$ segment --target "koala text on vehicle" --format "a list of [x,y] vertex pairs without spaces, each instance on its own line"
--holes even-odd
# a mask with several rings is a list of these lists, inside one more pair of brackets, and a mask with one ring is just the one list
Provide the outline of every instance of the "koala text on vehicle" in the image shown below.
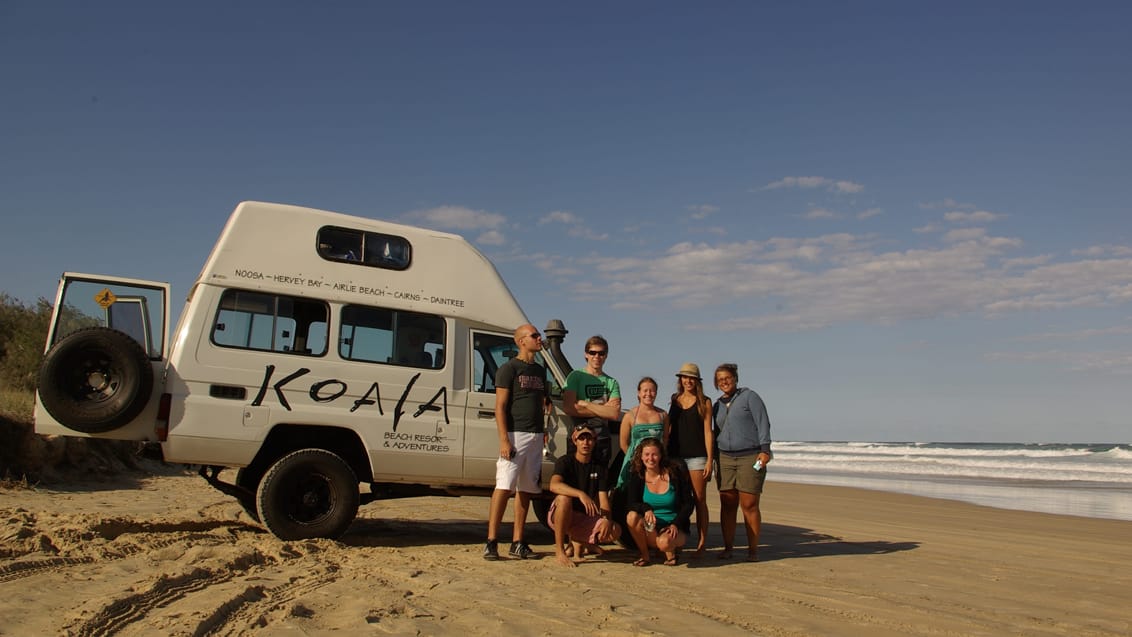
[[[516,353],[512,331],[528,320],[491,262],[460,236],[399,224],[286,205],[244,201],[234,210],[192,288],[175,329],[169,333],[169,285],[146,280],[67,273],[61,278],[34,410],[37,433],[160,442],[165,461],[201,465],[201,475],[217,488],[235,497],[248,513],[280,538],[337,537],[347,529],[361,503],[388,497],[491,492],[499,446],[494,417],[496,368]],[[548,348],[539,359],[549,372],[555,406],[548,419],[543,474],[547,485],[555,457],[565,452],[569,417],[561,411],[561,387],[571,367],[560,349],[566,331],[557,320],[547,325]],[[237,468],[231,484],[219,478],[223,468]],[[536,512],[545,515],[545,502],[536,502]]]

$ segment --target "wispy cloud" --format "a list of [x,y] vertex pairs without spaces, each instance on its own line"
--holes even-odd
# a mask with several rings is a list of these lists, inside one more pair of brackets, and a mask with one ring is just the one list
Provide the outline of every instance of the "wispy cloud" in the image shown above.
[[847,180],[836,180],[818,176],[789,176],[762,186],[762,190],[772,190],[786,188],[794,188],[807,189],[822,188],[836,193],[849,194],[858,193],[864,191],[864,186]]
[[972,210],[978,207],[972,204],[961,203],[951,198],[947,198],[939,201],[923,202],[917,205],[922,209],[927,209]]
[[976,240],[986,235],[986,230],[982,228],[964,228],[949,231],[943,235],[943,241],[952,242]]
[[609,234],[605,232],[599,232],[590,227],[588,227],[584,220],[574,213],[566,211],[553,211],[542,216],[538,222],[539,225],[554,224],[560,224],[566,227],[567,236],[582,238],[589,240],[605,241],[609,238]]
[[950,223],[960,224],[983,223],[989,223],[1003,218],[1003,215],[998,214],[986,211],[975,211],[971,212],[957,211],[952,211],[944,214],[944,220]]
[[829,219],[841,218],[841,214],[827,209],[818,207],[819,208],[813,208],[800,215],[802,218],[810,220]]
[[1024,244],[1020,238],[990,235],[982,228],[959,228],[939,237],[937,245],[913,249],[878,250],[890,240],[872,235],[835,234],[806,238],[777,237],[764,240],[723,240],[676,243],[661,254],[591,258],[595,276],[577,285],[579,291],[612,304],[630,296],[652,298],[676,308],[707,308],[713,319],[709,324],[691,319],[690,328],[734,330],[801,330],[854,322],[889,324],[902,321],[973,314],[994,318],[1017,312],[1084,307],[1109,307],[1132,301],[1132,258],[1053,261],[1047,257],[1030,258],[1017,254]]
[[554,211],[549,213],[548,213],[539,219],[538,224],[543,225],[550,223],[559,223],[569,225],[580,223],[581,221],[577,216],[570,212],[562,211]]
[[717,206],[706,204],[687,205],[687,209],[692,213],[690,218],[697,220],[703,219],[716,212],[720,209]]
[[477,242],[484,245],[503,245],[506,241],[505,236],[500,232],[493,230],[480,234],[476,239]]
[[858,220],[863,220],[871,218],[882,214],[883,212],[881,208],[874,207],[860,212],[855,215]]
[[1117,325],[1103,328],[1092,328],[1068,331],[1037,333],[1015,337],[1015,341],[1030,342],[1071,341],[1078,341],[1101,337],[1120,335],[1132,335],[1132,325]]
[[408,221],[429,227],[445,230],[474,231],[489,229],[496,229],[506,222],[505,215],[459,206],[440,206],[438,207],[411,211],[402,216]]
[[1035,352],[993,352],[986,354],[984,358],[991,361],[1031,364],[1040,363],[1047,365],[1058,365],[1070,371],[1083,372],[1101,372],[1111,374],[1132,375],[1132,351],[1092,351],[1060,350],[1047,350]]
[[1051,261],[1052,255],[1038,255],[1030,257],[1023,257],[1004,259],[1001,262],[1003,268],[1027,268],[1045,264]]
[[1083,249],[1077,249],[1072,251],[1073,255],[1093,258],[1116,257],[1125,257],[1132,256],[1132,246],[1105,245],[1095,246]]

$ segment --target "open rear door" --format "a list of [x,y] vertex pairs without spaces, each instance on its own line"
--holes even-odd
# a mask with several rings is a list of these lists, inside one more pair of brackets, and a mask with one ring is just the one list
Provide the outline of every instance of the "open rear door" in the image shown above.
[[35,411],[36,433],[94,437],[123,440],[157,440],[155,425],[165,363],[168,357],[169,285],[162,282],[65,272],[60,281],[46,344],[44,363],[39,372]]

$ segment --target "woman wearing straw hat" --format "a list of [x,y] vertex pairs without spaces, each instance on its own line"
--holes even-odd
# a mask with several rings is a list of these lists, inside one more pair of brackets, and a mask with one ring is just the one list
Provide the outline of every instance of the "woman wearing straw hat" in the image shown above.
[[672,396],[668,415],[671,431],[667,446],[669,457],[682,459],[687,465],[695,496],[696,523],[698,535],[697,547],[693,555],[698,558],[704,553],[709,523],[706,489],[713,469],[713,438],[711,401],[705,396],[698,366],[693,363],[684,363],[676,374],[678,380],[676,391]]

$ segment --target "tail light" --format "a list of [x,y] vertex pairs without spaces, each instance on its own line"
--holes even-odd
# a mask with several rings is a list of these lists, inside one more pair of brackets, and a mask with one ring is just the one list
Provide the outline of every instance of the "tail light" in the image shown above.
[[171,394],[167,393],[162,393],[160,400],[154,430],[158,441],[163,442],[167,441],[170,412],[171,410]]

